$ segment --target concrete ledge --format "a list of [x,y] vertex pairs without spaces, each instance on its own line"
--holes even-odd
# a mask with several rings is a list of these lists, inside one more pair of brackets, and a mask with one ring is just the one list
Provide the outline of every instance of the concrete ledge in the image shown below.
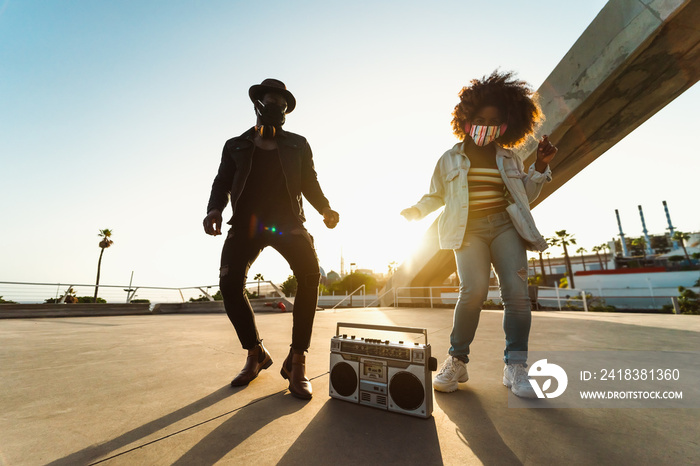
[[[175,303],[159,303],[155,305],[152,311],[153,314],[196,314],[219,313],[225,313],[223,301],[203,301],[199,302]],[[291,312],[293,309],[293,298],[259,298],[255,299],[249,299],[254,312]],[[287,307],[284,311],[275,306],[281,302]]]
[[[108,303],[84,304],[0,304],[0,319],[67,317],[83,317],[106,316],[163,314],[196,314],[225,313],[223,301],[203,302],[171,303],[156,303],[151,311],[149,304],[112,304]],[[293,311],[293,298],[260,298],[250,300],[254,312],[289,312]],[[280,301],[287,307],[284,311],[275,306]]]
[[0,304],[0,319],[23,318],[71,317],[94,316],[142,315],[151,313],[148,304],[101,304]]
[[155,305],[152,311],[153,314],[171,314],[182,313],[186,314],[209,313],[221,313],[225,312],[224,308],[223,301],[204,301],[200,302],[174,303],[159,303]]

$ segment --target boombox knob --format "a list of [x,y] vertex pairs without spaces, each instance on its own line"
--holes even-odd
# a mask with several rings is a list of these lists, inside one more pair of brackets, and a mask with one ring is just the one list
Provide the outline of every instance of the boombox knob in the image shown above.
[[430,357],[429,360],[429,367],[430,371],[436,371],[437,369],[437,359],[434,357]]

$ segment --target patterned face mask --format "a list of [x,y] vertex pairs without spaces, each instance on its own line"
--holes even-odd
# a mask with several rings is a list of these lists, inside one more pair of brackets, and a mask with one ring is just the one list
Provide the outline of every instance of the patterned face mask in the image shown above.
[[468,132],[477,146],[482,146],[488,145],[501,135],[505,130],[505,125],[494,126],[470,125],[470,128]]

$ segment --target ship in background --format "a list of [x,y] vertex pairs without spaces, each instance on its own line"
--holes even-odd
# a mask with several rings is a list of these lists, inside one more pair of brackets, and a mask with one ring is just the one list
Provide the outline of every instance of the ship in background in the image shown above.
[[[632,239],[625,236],[620,219],[619,212],[615,210],[619,229],[619,237],[607,242],[608,249],[597,254],[576,255],[571,253],[570,259],[576,290],[582,290],[608,305],[621,309],[658,309],[670,303],[672,298],[679,295],[679,287],[689,288],[700,292],[700,232],[689,233],[689,238],[682,244],[672,238],[677,229],[673,226],[666,201],[662,201],[669,227],[663,235],[653,235],[648,232],[642,207],[638,206],[643,234],[640,238]],[[557,287],[567,275],[564,257],[551,258],[546,255],[542,262],[535,260],[530,268],[531,275],[541,275],[544,267],[544,273],[540,297],[551,294],[546,287]],[[576,294],[565,291],[564,295],[568,297]]]

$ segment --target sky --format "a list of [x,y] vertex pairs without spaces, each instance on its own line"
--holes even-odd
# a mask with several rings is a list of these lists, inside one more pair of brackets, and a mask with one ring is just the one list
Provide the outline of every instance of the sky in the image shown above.
[[[433,168],[440,155],[457,142],[450,129],[451,112],[463,85],[496,69],[512,70],[537,89],[604,5],[605,1],[508,0],[493,4],[471,1],[267,1],[68,1],[0,0],[0,281],[94,284],[99,252],[98,230],[112,228],[114,243],[103,256],[101,284],[125,285],[133,272],[135,285],[178,287],[216,285],[223,236],[211,237],[203,233],[202,221],[225,141],[246,131],[256,122],[247,89],[270,76],[284,81],[297,100],[297,108],[287,118],[285,129],[304,135],[310,141],[321,186],[341,220],[336,230],[326,229],[319,214],[306,202],[307,227],[315,239],[320,263],[325,271],[340,271],[341,253],[346,264],[385,273],[390,262],[400,263],[410,255],[438,213],[417,222],[407,222],[398,213],[416,202],[428,189]],[[544,237],[564,228],[587,250],[618,235],[614,209],[618,208],[627,237],[642,235],[637,205],[642,205],[650,233],[662,234],[667,226],[661,201],[667,200],[675,226],[684,231],[700,231],[697,209],[697,149],[677,137],[697,131],[700,90],[695,85],[586,168],[532,211]],[[269,247],[249,271],[280,284],[291,272],[285,261]]]

